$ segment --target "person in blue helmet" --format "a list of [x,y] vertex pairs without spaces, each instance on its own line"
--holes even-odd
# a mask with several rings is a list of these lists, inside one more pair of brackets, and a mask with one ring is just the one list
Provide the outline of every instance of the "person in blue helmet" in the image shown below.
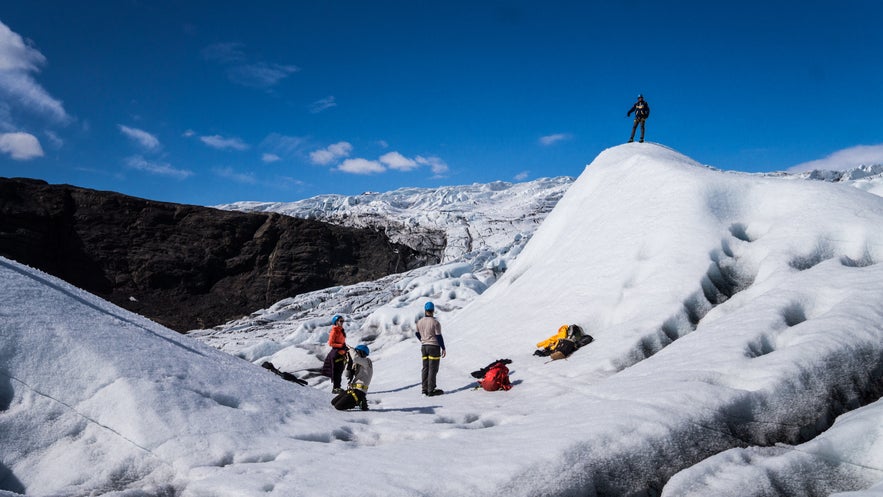
[[434,316],[435,305],[431,302],[427,302],[424,307],[424,315],[416,324],[417,330],[416,335],[421,342],[422,364],[422,395],[433,396],[444,394],[443,390],[437,388],[436,379],[440,364],[440,360],[446,356],[446,352],[440,324]]
[[369,410],[367,402],[367,391],[373,375],[373,364],[369,356],[370,351],[367,345],[361,343],[347,352],[347,359],[346,372],[349,383],[347,390],[340,392],[332,401],[332,405],[339,410],[347,410],[357,406],[364,411]]
[[633,111],[635,113],[635,117],[632,132],[631,130],[631,135],[628,141],[630,143],[634,141],[634,136],[637,128],[640,124],[641,132],[639,142],[643,142],[645,133],[645,124],[647,119],[649,118],[650,112],[649,104],[644,100],[643,95],[638,95],[636,103],[632,107],[627,113],[627,117],[629,117]]

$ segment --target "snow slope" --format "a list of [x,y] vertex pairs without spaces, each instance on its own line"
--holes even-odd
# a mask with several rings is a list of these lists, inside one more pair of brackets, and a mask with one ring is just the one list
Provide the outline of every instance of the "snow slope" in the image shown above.
[[[226,339],[205,329],[202,337],[254,362],[270,358],[298,374],[317,365],[329,319],[310,309],[332,302],[348,312],[348,343],[369,342],[375,366],[368,413],[333,411],[326,383],[313,379],[314,389],[284,382],[252,364],[167,330],[29,268],[0,258],[0,311],[4,324],[0,363],[0,490],[31,495],[328,495],[636,495],[883,495],[883,313],[878,304],[883,296],[883,198],[840,184],[723,172],[704,167],[670,149],[647,143],[618,146],[602,153],[570,187],[503,274],[489,256],[484,265],[459,262],[418,270],[373,288],[393,288],[375,299],[370,285],[313,292],[310,299],[283,303],[229,328]],[[412,322],[429,298],[437,302],[448,349],[438,380],[446,395],[428,398],[419,395],[419,350]],[[533,357],[534,344],[568,322],[580,324],[597,339],[564,362]],[[512,391],[476,392],[469,373],[500,357],[512,358]],[[245,330],[266,335],[254,341]]]

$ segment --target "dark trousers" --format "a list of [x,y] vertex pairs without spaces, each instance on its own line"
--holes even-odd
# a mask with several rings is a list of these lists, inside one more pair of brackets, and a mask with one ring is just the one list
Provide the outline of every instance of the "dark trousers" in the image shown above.
[[343,350],[341,349],[335,349],[334,351],[336,355],[333,360],[332,365],[332,378],[333,388],[336,389],[341,387],[342,377],[343,372],[346,366],[346,354],[339,354],[338,350]]
[[366,395],[363,391],[356,389],[348,389],[334,397],[331,404],[338,410],[347,410],[359,406],[364,410],[367,409]]
[[422,345],[421,349],[422,353],[422,393],[426,394],[436,390],[436,378],[439,368],[441,356],[441,351],[440,346],[434,345]]
[[636,129],[640,123],[641,130],[640,141],[643,142],[645,133],[645,126],[646,118],[636,117],[634,121],[633,127],[629,141],[633,141]]

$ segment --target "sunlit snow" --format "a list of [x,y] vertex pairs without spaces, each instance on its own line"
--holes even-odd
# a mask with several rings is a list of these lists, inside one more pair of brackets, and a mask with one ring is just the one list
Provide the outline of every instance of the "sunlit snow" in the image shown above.
[[[0,362],[0,495],[314,496],[339,494],[384,496],[541,495],[755,496],[883,495],[883,291],[883,199],[854,184],[717,171],[654,143],[612,147],[598,156],[570,186],[536,231],[519,234],[530,241],[507,254],[472,255],[382,280],[294,297],[229,325],[182,336],[33,269],[0,258],[0,315],[3,323]],[[332,313],[345,314],[349,345],[368,342],[375,368],[367,412],[333,410],[329,383],[307,371],[319,367]],[[413,325],[427,299],[436,302],[447,348],[438,379],[445,396],[420,396],[420,355]],[[533,356],[534,345],[565,323],[578,323],[596,340],[564,361]],[[477,391],[469,373],[503,357],[511,359],[513,389],[506,392]],[[258,366],[264,359],[311,382],[308,388],[286,382]]]

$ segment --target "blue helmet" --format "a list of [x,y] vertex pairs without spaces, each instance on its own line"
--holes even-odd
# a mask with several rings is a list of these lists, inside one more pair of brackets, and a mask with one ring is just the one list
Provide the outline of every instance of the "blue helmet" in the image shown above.
[[364,356],[368,356],[370,352],[368,346],[364,344],[360,344],[355,347],[355,350],[361,352]]
[[434,311],[435,305],[430,301],[424,305],[424,310],[427,311],[431,312]]
[[343,319],[341,315],[337,314],[335,314],[332,318],[332,325],[336,324],[338,320],[339,320]]

